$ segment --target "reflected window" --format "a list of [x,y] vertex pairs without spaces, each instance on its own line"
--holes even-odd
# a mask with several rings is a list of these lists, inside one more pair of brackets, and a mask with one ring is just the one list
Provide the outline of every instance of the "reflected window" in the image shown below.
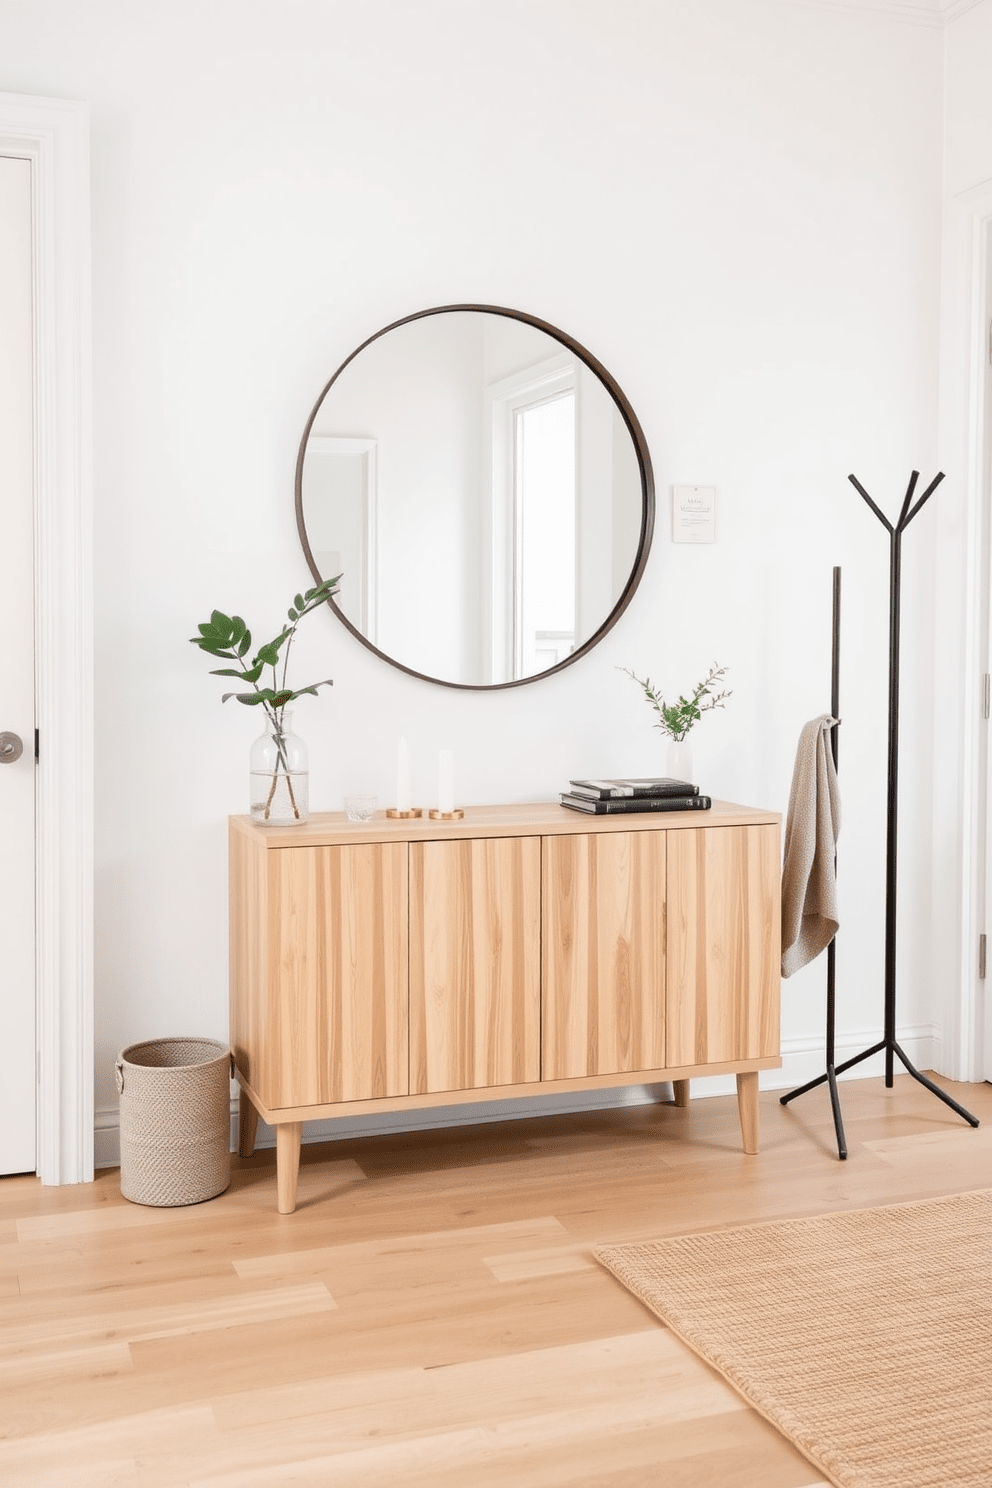
[[575,644],[575,390],[516,408],[514,419],[514,676],[520,678],[556,665],[570,656]]

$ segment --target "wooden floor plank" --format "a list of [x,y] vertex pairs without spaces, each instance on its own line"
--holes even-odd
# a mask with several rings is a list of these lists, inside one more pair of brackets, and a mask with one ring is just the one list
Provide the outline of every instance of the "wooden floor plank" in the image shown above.
[[561,1223],[553,1217],[542,1216],[532,1219],[477,1226],[462,1226],[424,1233],[393,1236],[287,1253],[281,1249],[267,1255],[245,1258],[234,1263],[237,1274],[244,1279],[292,1275],[319,1274],[350,1263],[364,1270],[370,1265],[382,1266],[397,1258],[406,1265],[418,1254],[431,1254],[432,1264],[437,1264],[439,1249],[462,1253],[470,1252],[475,1242],[482,1246],[517,1240],[527,1243],[542,1237],[567,1235]]
[[594,1269],[596,1263],[586,1246],[573,1245],[533,1250],[526,1250],[483,1257],[483,1263],[498,1281],[506,1282],[564,1274],[568,1272]]
[[335,1309],[338,1304],[321,1281],[301,1285],[251,1290],[208,1301],[200,1297],[191,1305],[186,1299],[164,1305],[115,1309],[110,1298],[104,1313],[89,1313],[70,1321],[63,1316],[48,1318],[44,1323],[23,1320],[4,1327],[4,1363],[9,1366],[35,1352],[89,1347],[120,1340],[130,1345],[143,1341],[221,1331],[270,1320],[309,1316]]

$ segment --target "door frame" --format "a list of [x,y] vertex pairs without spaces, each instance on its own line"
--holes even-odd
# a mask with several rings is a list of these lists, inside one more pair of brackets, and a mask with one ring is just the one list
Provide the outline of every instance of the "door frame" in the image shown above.
[[93,831],[93,724],[90,200],[88,107],[80,102],[0,93],[0,151],[32,161],[35,307],[35,418],[34,463],[36,725],[39,741],[36,781],[36,895],[37,1173],[45,1185],[92,1181],[94,1168]]
[[941,366],[940,443],[945,461],[960,482],[963,497],[948,534],[936,574],[938,610],[936,665],[955,672],[954,707],[960,720],[958,728],[935,706],[934,759],[956,767],[945,782],[935,773],[935,842],[950,813],[957,822],[954,874],[955,912],[946,938],[938,927],[934,936],[933,985],[947,990],[936,1016],[943,1015],[941,1072],[964,1082],[984,1080],[984,1028],[988,996],[978,970],[979,934],[985,929],[982,885],[986,830],[982,805],[986,766],[986,728],[983,712],[984,606],[987,581],[983,561],[990,517],[983,501],[983,456],[987,437],[985,406],[988,318],[992,311],[985,280],[986,256],[992,247],[992,182],[986,181],[951,198],[944,211],[944,317]]

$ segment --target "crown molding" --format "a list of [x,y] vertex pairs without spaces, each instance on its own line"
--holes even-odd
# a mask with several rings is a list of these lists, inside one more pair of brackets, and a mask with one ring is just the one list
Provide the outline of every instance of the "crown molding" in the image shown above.
[[794,7],[845,11],[883,16],[899,21],[936,28],[942,28],[985,0],[778,0],[779,3]]

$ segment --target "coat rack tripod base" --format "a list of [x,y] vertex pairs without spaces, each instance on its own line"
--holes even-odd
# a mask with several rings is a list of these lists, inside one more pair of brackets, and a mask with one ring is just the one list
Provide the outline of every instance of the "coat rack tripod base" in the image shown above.
[[[911,505],[920,473],[912,472],[898,521],[893,526],[854,475],[848,478],[890,536],[888,747],[884,1028],[882,1040],[836,1067],[835,1063],[836,939],[827,946],[826,1072],[780,1098],[783,1105],[826,1082],[829,1087],[839,1158],[845,1160],[848,1156],[836,1076],[877,1054],[885,1052],[885,1087],[892,1088],[896,1057],[912,1077],[972,1126],[977,1129],[980,1121],[916,1068],[896,1041],[896,953],[899,667],[901,579],[901,542],[904,531],[945,477],[940,471],[915,504]],[[837,720],[839,712],[840,568],[833,568],[833,615],[831,683],[831,714]],[[838,760],[838,727],[832,729],[831,746],[835,768]]]
[[781,1097],[779,1102],[784,1105],[824,1083],[828,1082],[839,1158],[846,1161],[848,1153],[837,1084],[837,1076],[883,1050],[886,1055],[885,1086],[891,1089],[893,1085],[894,1056],[898,1058],[909,1074],[973,1127],[979,1127],[979,1120],[915,1067],[896,1040],[882,1040],[836,1067],[828,1057],[826,1072]]

